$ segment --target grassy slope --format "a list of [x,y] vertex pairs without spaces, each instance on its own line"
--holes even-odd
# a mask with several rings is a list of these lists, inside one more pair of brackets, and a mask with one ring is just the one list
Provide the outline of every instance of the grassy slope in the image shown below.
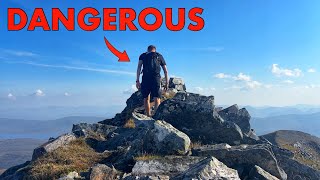
[[274,144],[275,144],[285,149],[289,150],[295,154],[294,158],[299,161],[299,162],[310,166],[318,170],[320,170],[320,138],[310,135],[309,134],[297,131],[287,131],[281,130],[283,131],[278,131],[262,136],[264,137]]
[[65,146],[61,147],[54,151],[49,153],[33,162],[21,170],[27,172],[28,178],[33,179],[56,179],[62,176],[74,171],[79,172],[85,172],[89,170],[92,166],[106,158],[111,154],[105,153],[97,153],[91,148],[87,145],[84,139],[78,139]]

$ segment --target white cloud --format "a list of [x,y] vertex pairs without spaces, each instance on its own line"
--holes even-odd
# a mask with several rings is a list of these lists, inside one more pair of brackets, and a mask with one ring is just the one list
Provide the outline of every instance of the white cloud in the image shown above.
[[72,95],[71,94],[67,92],[66,93],[65,91],[64,96],[68,97]]
[[304,87],[307,89],[309,89],[320,88],[320,85],[310,84],[312,85],[308,85]]
[[131,85],[131,88],[129,89],[124,90],[123,93],[126,94],[130,94],[130,95],[136,92],[137,91],[139,90],[136,88],[136,85]]
[[238,85],[233,85],[232,87],[226,88],[224,89],[227,90],[234,89],[249,90],[256,89],[262,87],[264,87],[262,83],[258,82],[259,81],[252,80],[251,76],[245,74],[241,72],[236,76],[226,74],[222,73],[221,73],[214,75],[215,78],[222,79],[230,79],[238,82],[242,84]]
[[262,86],[262,83],[261,83],[257,81],[250,81],[246,82],[246,88],[250,89],[254,89],[258,88]]
[[240,81],[245,81],[250,82],[251,81],[251,77],[242,73],[239,73],[238,76],[234,77],[235,80]]
[[41,97],[45,96],[45,93],[41,90],[40,89],[36,90],[33,94],[33,96]]
[[203,48],[203,50],[216,52],[220,52],[224,50],[224,47],[206,47],[208,48]]
[[25,51],[13,50],[5,49],[1,49],[3,53],[4,53],[15,56],[26,57],[33,57],[38,55],[32,52]]
[[201,92],[204,91],[204,88],[200,87],[196,87],[193,89],[197,92]]
[[270,89],[275,86],[271,84],[266,84],[262,86],[266,87],[264,88]]
[[272,74],[274,74],[274,75],[279,77],[283,76],[292,77],[300,77],[302,75],[302,71],[301,70],[297,68],[293,69],[288,69],[279,67],[279,65],[277,64],[273,64],[272,67]]
[[15,100],[17,98],[11,93],[9,93],[7,97],[9,98],[7,99]]
[[213,95],[213,94],[216,90],[216,88],[212,87],[198,87],[200,86],[191,88],[191,92],[192,92],[204,95]]
[[288,84],[294,84],[294,81],[290,80],[286,80],[284,81],[283,82],[283,83]]
[[316,69],[312,68],[308,69],[308,72],[311,73],[315,73],[316,71]]
[[226,88],[223,89],[225,90],[237,90],[246,91],[253,90],[263,87],[267,87],[265,86],[261,83],[257,81],[245,81],[247,82],[243,82],[245,83],[239,86],[240,85],[234,85],[230,87]]
[[224,79],[231,78],[231,75],[229,75],[222,73],[217,73],[219,74],[215,74],[214,77],[220,79]]
[[101,69],[86,67],[69,66],[67,65],[57,65],[43,64],[32,62],[28,61],[30,62],[25,61],[21,62],[12,62],[12,61],[8,63],[12,63],[23,64],[29,65],[41,67],[50,68],[56,68],[70,70],[78,70],[83,71],[98,72],[102,73],[119,74],[133,76],[137,75],[133,72],[117,70],[107,69]]
[[243,87],[242,86],[234,85],[233,86],[224,88],[224,90],[229,90],[238,89],[242,89]]
[[220,79],[231,79],[239,81],[251,81],[251,77],[250,76],[243,73],[239,73],[237,76],[233,76],[228,74],[222,73],[217,73],[219,74],[215,74],[214,77]]

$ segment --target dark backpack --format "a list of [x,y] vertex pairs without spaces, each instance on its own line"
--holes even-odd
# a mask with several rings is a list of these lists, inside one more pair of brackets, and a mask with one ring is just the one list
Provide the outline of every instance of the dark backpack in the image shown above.
[[160,75],[161,68],[160,61],[160,54],[155,52],[151,52],[146,54],[143,63],[143,74],[149,76],[156,76]]

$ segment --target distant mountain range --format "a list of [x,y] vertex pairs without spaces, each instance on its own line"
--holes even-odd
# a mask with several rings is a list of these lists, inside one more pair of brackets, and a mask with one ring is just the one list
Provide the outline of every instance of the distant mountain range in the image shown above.
[[278,107],[267,107],[269,106],[263,107],[258,107],[248,106],[244,106],[249,112],[252,117],[256,117],[261,118],[277,116],[284,115],[294,114],[298,115],[307,114],[311,114],[320,112],[320,108],[319,106],[307,105],[295,105],[297,106]]
[[312,114],[293,114],[285,115],[273,116],[262,118],[252,118],[251,123],[251,127],[260,135],[270,133],[279,130],[292,130],[301,131],[320,137],[320,113],[314,113]]
[[70,132],[73,124],[84,122],[89,123],[94,123],[106,119],[103,117],[91,117],[77,116],[68,117],[54,120],[43,121],[35,120],[26,120],[12,119],[0,118],[0,139],[10,139],[23,138],[46,139],[58,136],[62,134]]
[[39,146],[45,142],[45,140],[31,139],[10,139],[8,140],[4,139],[0,139],[0,174],[2,173],[1,169],[6,169],[15,165],[23,163],[26,161],[31,160],[32,154],[34,149]]
[[67,106],[54,106],[32,107],[9,107],[1,105],[1,98],[0,100],[0,118],[16,119],[31,120],[50,120],[57,119],[65,117],[76,116],[110,117],[114,116],[115,112],[120,112],[123,108],[123,106]]
[[[22,109],[18,112],[14,113],[14,109],[6,111],[2,108],[0,108],[0,117],[7,117],[5,118],[0,118],[0,139],[9,138],[27,138],[46,139],[52,136],[57,136],[63,133],[70,132],[70,127],[74,124],[82,122],[94,123],[104,119],[112,117],[117,112],[122,111],[121,107],[106,108],[89,106],[77,107],[68,107],[52,106],[50,107]],[[280,130],[297,130],[306,132],[318,136],[320,136],[320,110],[320,106],[302,105],[296,105],[298,106],[278,107],[260,107],[244,106],[249,112],[252,117],[252,126],[256,131],[260,135]],[[57,120],[48,120],[49,117],[63,117],[64,114],[78,114],[78,115],[60,119],[52,118]],[[39,117],[35,120],[25,120],[27,117]],[[10,118],[13,117],[24,117],[25,115],[26,118]],[[40,117],[46,117],[39,120]],[[90,114],[85,116],[82,114]]]

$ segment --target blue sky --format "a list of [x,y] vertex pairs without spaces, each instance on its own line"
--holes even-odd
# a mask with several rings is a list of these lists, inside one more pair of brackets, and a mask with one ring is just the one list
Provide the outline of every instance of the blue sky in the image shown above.
[[[163,55],[167,62],[170,75],[184,77],[189,91],[216,96],[216,104],[234,104],[262,106],[264,105],[281,106],[299,104],[320,104],[320,80],[319,76],[320,66],[320,13],[318,9],[320,2],[316,0],[305,1],[299,0],[292,1],[287,0],[281,1],[274,0],[264,1],[247,0],[243,1],[232,0],[228,1],[219,0],[193,1],[178,0],[138,1],[121,0],[111,1],[75,1],[68,0],[50,1],[31,0],[26,1],[13,0],[1,2],[0,10],[0,101],[4,102],[5,106],[46,106],[50,105],[69,106],[96,105],[123,105],[132,91],[132,86],[135,82],[135,73],[139,55],[143,52],[149,44],[154,44]],[[194,7],[200,7],[204,9],[205,28],[199,32],[192,32],[186,29],[179,32],[171,32],[164,27],[155,32],[145,32],[137,24],[139,31],[104,32],[100,29],[93,32],[86,32],[78,29],[70,32],[63,30],[56,32],[45,32],[41,29],[31,32],[25,30],[14,32],[7,32],[7,11],[8,7],[19,7],[25,10],[30,18],[34,8],[43,7],[50,22],[51,17],[50,12],[51,7],[58,7],[64,12],[69,8],[74,8],[78,11],[85,7],[94,7],[102,12],[102,8],[112,7],[117,8],[129,7],[134,9],[138,12],[147,7],[155,7],[162,11],[166,8],[184,8],[188,10]],[[116,58],[109,52],[104,43],[104,35],[118,48],[127,51],[131,59],[131,63],[118,63]]]

